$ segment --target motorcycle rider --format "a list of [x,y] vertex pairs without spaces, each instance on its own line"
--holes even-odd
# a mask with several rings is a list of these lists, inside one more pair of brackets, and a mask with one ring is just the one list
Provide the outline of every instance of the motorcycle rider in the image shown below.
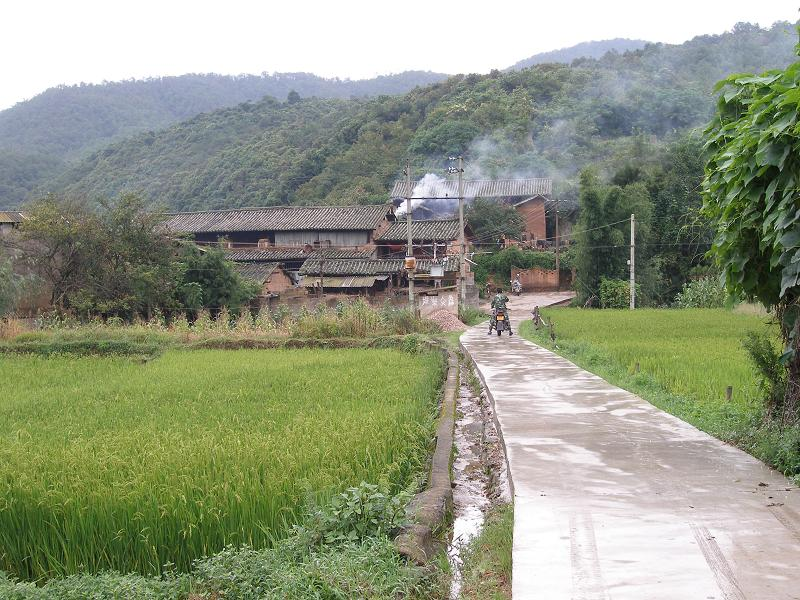
[[511,282],[511,288],[512,292],[518,295],[521,293],[522,288],[520,278],[519,272]]
[[493,310],[488,334],[491,335],[493,328],[496,328],[496,322],[495,317],[498,311],[503,311],[506,316],[506,323],[510,336],[513,336],[513,331],[511,330],[510,315],[507,306],[509,299],[507,295],[503,292],[503,288],[499,287],[490,305]]

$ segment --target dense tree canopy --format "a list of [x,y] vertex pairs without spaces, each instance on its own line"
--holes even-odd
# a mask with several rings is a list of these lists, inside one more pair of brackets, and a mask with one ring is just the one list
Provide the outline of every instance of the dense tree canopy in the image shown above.
[[790,367],[785,402],[780,411],[785,419],[793,421],[800,417],[800,245],[800,197],[798,193],[800,166],[800,61],[781,71],[768,72],[759,76],[734,75],[720,83],[721,94],[715,117],[706,132],[709,157],[704,182],[704,211],[717,227],[712,251],[724,273],[727,290],[734,296],[743,296],[777,308],[782,318],[782,329],[788,345],[783,358]]
[[48,196],[27,206],[28,218],[20,228],[19,234],[9,238],[7,243],[14,246],[20,264],[40,278],[51,292],[51,303],[60,311],[72,312],[81,317],[115,316],[127,319],[137,316],[149,317],[156,311],[218,309],[224,306],[236,309],[259,292],[254,285],[241,279],[219,249],[199,249],[193,244],[174,240],[161,226],[161,217],[146,210],[142,198],[126,194],[113,202],[103,201],[99,210],[91,210],[84,201]]
[[[42,166],[63,174],[48,181],[46,188],[94,196],[114,196],[127,191],[141,192],[149,202],[180,209],[273,204],[383,202],[406,157],[410,157],[415,173],[440,170],[448,154],[464,153],[468,178],[552,176],[562,185],[588,164],[612,173],[622,164],[656,153],[678,133],[706,122],[713,113],[712,86],[726,71],[783,67],[792,60],[792,43],[785,22],[768,30],[742,26],[727,35],[701,37],[678,46],[650,45],[640,50],[562,64],[542,64],[520,71],[455,77],[396,96],[340,100],[318,99],[292,79],[276,98],[245,103],[193,117],[163,129],[144,132],[96,151],[65,173],[62,163]],[[11,160],[6,166],[0,159],[0,186],[12,191],[27,189],[37,179],[35,161]],[[284,103],[293,88],[301,96]],[[0,155],[4,145],[0,122]]]
[[500,238],[519,239],[524,229],[524,220],[513,206],[501,203],[491,199],[476,198],[467,208],[465,212],[465,218],[473,234],[473,240],[477,243],[496,243]]
[[257,101],[267,96],[294,102],[298,97],[345,98],[404,93],[417,86],[439,82],[447,76],[429,72],[411,71],[359,81],[328,79],[305,73],[292,73],[233,76],[199,74],[126,81],[96,85],[84,84],[51,88],[31,99],[0,112],[0,207],[14,206],[35,190],[53,190],[53,185],[45,185],[77,159],[112,142],[146,131],[154,131],[207,112]]

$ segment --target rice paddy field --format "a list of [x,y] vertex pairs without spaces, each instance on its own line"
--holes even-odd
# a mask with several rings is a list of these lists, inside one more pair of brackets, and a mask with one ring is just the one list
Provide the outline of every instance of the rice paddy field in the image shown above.
[[170,350],[149,362],[122,357],[0,355],[0,570],[26,580],[40,580],[58,575],[114,569],[122,572],[159,573],[166,564],[180,572],[189,568],[192,560],[241,543],[261,548],[284,536],[301,519],[309,500],[323,502],[332,494],[362,481],[389,481],[397,488],[410,486],[426,465],[444,362],[438,354],[410,354],[392,350],[301,350]]
[[[603,377],[612,383],[636,393],[650,402],[719,438],[739,446],[790,475],[800,474],[800,451],[794,430],[779,431],[764,423],[761,395],[758,378],[741,343],[750,331],[766,333],[778,343],[778,329],[769,316],[718,309],[680,309],[590,310],[575,308],[553,308],[542,310],[545,321],[553,321],[556,338],[555,346],[550,340],[545,328],[535,331],[530,321],[523,323],[522,335],[565,356],[580,366]],[[733,388],[731,401],[726,399],[726,386]]]

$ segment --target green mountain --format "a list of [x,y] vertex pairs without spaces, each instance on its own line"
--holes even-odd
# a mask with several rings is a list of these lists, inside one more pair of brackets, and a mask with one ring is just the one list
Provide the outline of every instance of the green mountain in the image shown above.
[[468,178],[493,177],[551,176],[565,186],[580,168],[590,163],[610,170],[634,158],[648,157],[666,141],[706,122],[713,108],[715,82],[730,73],[784,67],[794,60],[795,33],[790,23],[779,23],[768,29],[743,24],[726,34],[696,38],[681,45],[650,44],[633,52],[607,54],[599,59],[576,59],[571,65],[548,63],[521,70],[483,75],[458,76],[396,96],[344,100],[306,98],[285,103],[271,98],[203,114],[160,130],[141,133],[96,151],[44,188],[90,197],[116,195],[123,191],[139,191],[155,204],[179,210],[294,203],[380,202],[408,156],[419,176],[426,171],[443,173],[447,156],[464,153]]
[[570,63],[577,58],[600,58],[609,52],[622,53],[640,49],[647,45],[648,41],[623,38],[615,38],[608,40],[583,42],[573,46],[537,54],[517,62],[506,70],[519,70],[543,63]]
[[62,86],[50,89],[29,100],[0,112],[0,206],[14,204],[21,200],[41,182],[63,171],[71,161],[114,140],[122,139],[142,131],[159,129],[202,113],[257,100],[267,96],[283,99],[294,89],[301,97],[341,98],[401,94],[415,87],[443,80],[448,76],[429,72],[416,71],[356,81],[323,78],[302,72],[255,76],[188,75],[92,85]]

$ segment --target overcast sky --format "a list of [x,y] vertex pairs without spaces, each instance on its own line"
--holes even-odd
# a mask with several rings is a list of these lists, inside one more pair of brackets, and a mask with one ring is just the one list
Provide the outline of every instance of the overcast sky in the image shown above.
[[482,72],[506,67],[535,53],[565,47],[584,41],[624,37],[678,44],[697,35],[727,31],[739,20],[767,26],[778,20],[798,20],[798,2],[783,0],[575,0],[463,1],[407,0],[403,2],[336,0],[313,2],[305,0],[254,1],[236,0],[139,0],[126,2],[118,0],[3,0],[0,11],[0,110],[56,85],[198,72],[227,74],[302,71],[329,77],[363,78],[415,69],[449,73]]

